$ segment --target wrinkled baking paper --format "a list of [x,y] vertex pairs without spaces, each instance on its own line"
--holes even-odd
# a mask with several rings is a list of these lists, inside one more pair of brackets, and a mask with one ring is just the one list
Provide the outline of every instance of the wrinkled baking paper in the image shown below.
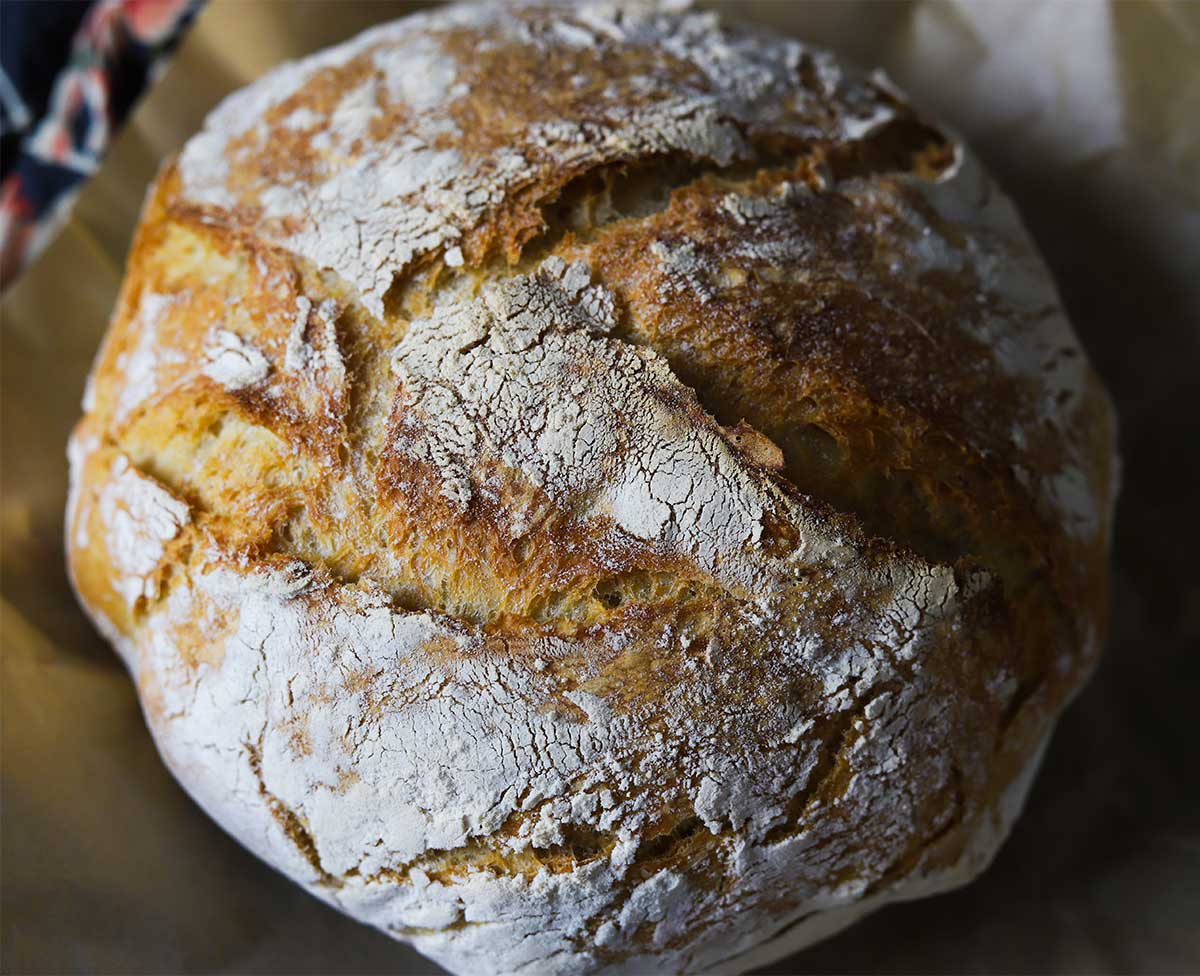
[[[249,856],[194,807],[157,759],[126,674],[78,609],[64,574],[61,524],[66,488],[64,444],[78,413],[84,378],[113,305],[143,194],[161,157],[179,148],[219,99],[282,60],[306,54],[412,8],[391,3],[216,1],[202,16],[164,77],[133,116],[60,238],[8,293],[2,306],[3,770],[2,952],[9,972],[430,973],[437,969],[409,949],[335,913]],[[1185,369],[1195,374],[1200,315],[1200,3],[1038,3],[729,3],[725,8],[886,70],[915,100],[971,139],[1017,199],[1057,273],[1083,339],[1122,400],[1124,441],[1137,455],[1162,414],[1161,396]],[[878,972],[1186,970],[1200,968],[1200,836],[1193,794],[1178,785],[1169,731],[1173,704],[1169,649],[1182,646],[1168,604],[1137,581],[1148,559],[1135,541],[1119,552],[1114,630],[1104,667],[1062,723],[1025,816],[988,875],[962,892],[886,910],[856,928],[773,969],[777,972]],[[1156,529],[1154,509],[1139,505],[1137,468],[1129,474],[1122,525]],[[1198,629],[1200,589],[1190,564],[1192,591],[1177,620]],[[1195,454],[1198,436],[1176,447]]]

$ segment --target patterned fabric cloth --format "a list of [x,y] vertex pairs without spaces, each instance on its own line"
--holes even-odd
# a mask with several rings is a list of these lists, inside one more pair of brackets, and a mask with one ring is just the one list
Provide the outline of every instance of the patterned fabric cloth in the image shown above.
[[199,0],[0,0],[0,289],[5,288],[48,243],[63,224],[86,179],[96,170],[112,137],[144,90],[158,78],[168,57],[204,2]]

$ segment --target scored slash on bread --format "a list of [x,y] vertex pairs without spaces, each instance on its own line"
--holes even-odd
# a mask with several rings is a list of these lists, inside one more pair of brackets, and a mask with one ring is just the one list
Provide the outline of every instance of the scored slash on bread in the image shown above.
[[980,872],[1012,824],[1053,721],[1093,665],[1103,629],[1114,463],[1111,412],[1016,214],[955,139],[920,118],[880,76],[860,77],[804,45],[641,3],[449,7],[396,22],[273,73],[226,101],[160,176],[148,199],[123,290],[70,449],[69,567],[84,605],[126,659],[163,758],[199,803],[243,844],[323,899],[413,945],[454,972],[734,971],[790,952],[886,902],[944,889]]

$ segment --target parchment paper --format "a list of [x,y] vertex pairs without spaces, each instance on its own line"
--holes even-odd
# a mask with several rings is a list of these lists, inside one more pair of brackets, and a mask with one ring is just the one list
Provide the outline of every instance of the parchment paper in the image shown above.
[[[743,3],[726,7],[887,70],[915,99],[967,135],[1015,197],[1057,276],[1073,321],[1119,403],[1126,474],[1117,530],[1113,631],[1101,670],[1061,723],[1025,815],[989,873],[961,892],[885,910],[845,934],[775,967],[773,972],[1200,972],[1200,784],[1196,726],[1200,687],[1200,406],[1200,3]],[[324,47],[414,6],[390,3],[218,1],[203,14],[166,76],[137,112],[58,241],[7,295],[2,306],[2,612],[3,682],[2,967],[7,972],[432,973],[437,969],[413,952],[325,907],[244,852],[193,806],[158,761],[126,675],[74,603],[64,574],[60,527],[66,487],[65,439],[77,415],[83,380],[113,303],[141,198],[161,156],[179,147],[217,100],[279,61]]]

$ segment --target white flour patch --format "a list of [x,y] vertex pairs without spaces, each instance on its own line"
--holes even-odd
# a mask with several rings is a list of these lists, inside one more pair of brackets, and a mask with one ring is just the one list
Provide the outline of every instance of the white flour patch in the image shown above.
[[[159,329],[163,318],[174,304],[181,300],[180,296],[169,296],[148,292],[142,292],[132,327],[138,338],[133,349],[118,356],[116,366],[123,374],[123,381],[114,413],[115,419],[118,423],[127,419],[148,399],[157,391],[159,366],[166,360],[160,344]],[[169,358],[179,361],[177,354]]]
[[[184,149],[178,163],[186,199],[227,209],[241,202],[258,207],[266,221],[254,221],[256,233],[336,272],[357,287],[368,310],[383,317],[383,297],[398,274],[420,255],[450,247],[513,191],[568,167],[676,152],[725,164],[750,150],[739,125],[769,126],[801,137],[851,139],[871,131],[891,105],[875,86],[845,74],[831,57],[792,41],[724,32],[711,14],[660,15],[653,7],[592,2],[554,10],[536,30],[500,6],[462,4],[383,26],[307,61],[285,65],[223,102]],[[531,121],[524,135],[482,157],[434,146],[458,128],[450,111],[456,100],[472,94],[459,79],[462,69],[442,46],[443,31],[463,26],[485,33],[490,44],[516,43],[536,50],[583,44],[635,46],[649,53],[651,61],[636,79],[640,99],[630,104],[608,89],[584,117]],[[324,124],[312,127],[309,114],[292,112],[281,124],[293,132],[303,129],[321,164],[291,179],[254,173],[256,156],[272,139],[262,116],[329,68],[340,66],[369,51],[376,73],[343,97]],[[369,128],[385,105],[406,107],[406,123],[381,137]],[[692,66],[704,80],[698,85],[680,85],[666,55]],[[251,174],[250,189],[230,189],[231,165]],[[807,66],[818,87],[811,91],[797,85],[801,65]],[[251,133],[250,145],[235,146]]]
[[[512,972],[527,964],[552,973],[578,970],[592,944],[621,947],[641,931],[667,971],[698,971],[757,938],[776,916],[739,901],[738,892],[790,889],[801,896],[798,915],[856,901],[866,881],[828,888],[823,879],[852,863],[864,876],[885,871],[906,844],[915,809],[901,784],[918,775],[937,782],[948,775],[939,740],[950,732],[943,707],[919,667],[939,619],[956,614],[952,574],[914,570],[856,574],[858,592],[885,599],[879,611],[857,610],[862,653],[834,663],[818,637],[781,633],[767,616],[744,615],[745,635],[796,673],[837,671],[825,708],[860,729],[858,745],[845,754],[853,775],[839,804],[873,839],[846,854],[836,841],[843,823],[813,811],[791,826],[783,820],[788,798],[812,786],[822,745],[782,700],[749,711],[731,706],[721,689],[733,676],[726,666],[695,667],[657,701],[615,709],[607,699],[577,690],[568,696],[588,717],[582,722],[544,704],[557,686],[544,663],[569,653],[589,656],[588,638],[534,640],[541,669],[506,656],[483,655],[481,633],[438,614],[397,612],[380,592],[323,583],[306,566],[242,568],[212,553],[207,571],[176,585],[139,638],[139,671],[162,699],[157,739],[172,762],[189,765],[191,793],[251,849],[350,914],[405,939],[458,972],[486,949],[490,972]],[[654,870],[635,886],[626,877],[667,795],[691,804],[711,835],[729,834],[719,857],[739,884],[725,894],[697,887],[672,868]],[[441,852],[482,844],[501,853],[553,849],[580,827],[612,836],[612,851],[563,874],[538,873],[532,880],[480,870],[434,881]],[[219,666],[185,667],[175,649],[179,628],[206,619],[230,619]],[[878,649],[905,633],[899,652],[915,669],[900,692],[891,655]],[[701,919],[717,931],[700,946],[669,947]],[[143,506],[157,539],[173,531],[177,522]],[[312,846],[302,848],[285,829],[280,810],[304,826]],[[574,941],[595,921],[595,940]],[[206,761],[188,764],[199,743]],[[518,815],[516,833],[501,830]]]
[[204,350],[208,360],[202,369],[202,373],[229,390],[236,391],[260,382],[267,376],[269,366],[264,356],[256,349],[235,333],[222,329],[217,329]]
[[115,587],[132,607],[139,597],[155,597],[157,593],[154,581],[150,578],[161,562],[165,543],[173,539],[190,520],[188,506],[164,489],[159,482],[142,474],[122,455],[114,461],[108,481],[104,484],[99,497],[100,512],[107,531],[105,542],[114,569],[118,575]]
[[761,535],[763,514],[781,505],[777,489],[752,472],[660,356],[606,336],[614,325],[612,295],[591,283],[587,267],[554,258],[535,276],[510,278],[485,288],[479,299],[443,304],[431,318],[414,322],[394,353],[393,368],[402,382],[407,416],[398,447],[438,470],[446,498],[464,508],[473,495],[473,473],[484,458],[497,458],[564,505],[587,498],[593,515],[606,516],[631,535],[687,557],[724,580],[750,586],[755,574],[751,551]]
[[[336,329],[339,306],[330,298],[315,306],[306,296],[299,296],[291,328],[285,349],[284,369],[294,372],[322,374],[326,379],[326,386],[335,389],[340,388],[345,379],[345,365],[340,354]],[[314,344],[307,339],[308,330],[315,325],[319,341]]]

